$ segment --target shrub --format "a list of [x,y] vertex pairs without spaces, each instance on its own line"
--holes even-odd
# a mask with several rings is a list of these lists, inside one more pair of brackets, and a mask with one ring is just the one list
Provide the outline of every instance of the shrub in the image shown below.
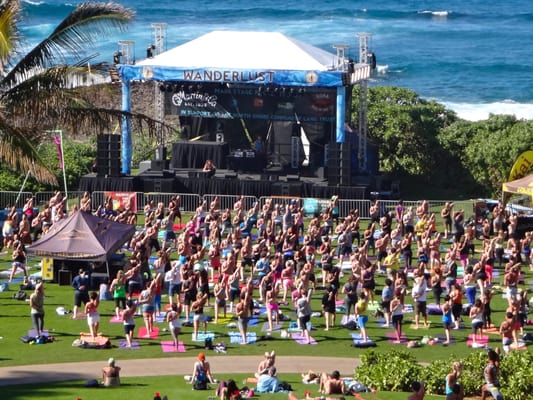
[[405,351],[400,351],[392,350],[386,353],[379,353],[371,349],[361,357],[361,366],[355,370],[355,379],[369,387],[373,387],[380,391],[410,391],[411,382],[419,379],[421,368],[412,354]]
[[513,351],[504,356],[501,361],[500,372],[501,392],[506,400],[524,400],[533,393],[533,368],[531,367],[533,364],[533,354],[529,351]]

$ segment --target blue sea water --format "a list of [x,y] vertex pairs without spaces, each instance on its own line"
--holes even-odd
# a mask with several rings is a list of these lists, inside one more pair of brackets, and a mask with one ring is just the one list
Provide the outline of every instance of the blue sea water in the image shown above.
[[[165,45],[169,49],[214,30],[277,31],[334,53],[333,44],[345,44],[349,46],[348,55],[357,60],[358,50],[357,33],[364,32],[371,33],[370,48],[377,55],[378,69],[372,80],[372,85],[391,85],[405,87],[416,91],[420,96],[441,102],[464,118],[474,120],[486,118],[489,112],[514,114],[521,118],[533,119],[533,47],[532,43],[533,3],[529,0],[510,0],[503,2],[490,2],[483,0],[416,1],[412,0],[304,0],[300,1],[274,0],[251,1],[225,0],[160,0],[156,1],[124,0],[122,4],[135,10],[136,18],[127,31],[101,39],[97,48],[89,49],[88,54],[99,53],[98,59],[111,61],[113,52],[118,50],[118,40],[134,40],[136,59],[144,58],[146,46],[154,42],[152,23],[167,22]],[[48,34],[72,10],[76,3],[63,0],[25,0],[22,27],[26,47],[33,46]]]

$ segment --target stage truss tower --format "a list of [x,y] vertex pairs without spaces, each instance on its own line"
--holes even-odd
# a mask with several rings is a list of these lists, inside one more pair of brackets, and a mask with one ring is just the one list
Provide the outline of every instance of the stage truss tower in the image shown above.
[[[359,170],[365,172],[368,170],[367,150],[367,142],[368,128],[367,123],[368,101],[368,82],[366,79],[360,82],[358,115],[358,127],[359,133],[358,140],[358,152]],[[359,64],[368,64],[369,60],[369,40],[372,35],[369,33],[358,33],[357,36],[359,40]]]
[[[165,23],[152,23],[151,26],[153,28],[154,38],[154,43],[150,47],[153,52],[153,56],[158,55],[165,51],[166,51],[166,41],[165,43],[167,24]],[[164,103],[163,105],[164,93],[159,89],[160,83],[156,81],[153,81],[154,87],[154,115],[156,120],[160,121],[164,121]],[[161,127],[157,127],[156,137],[157,145],[164,145],[165,139],[163,135]]]

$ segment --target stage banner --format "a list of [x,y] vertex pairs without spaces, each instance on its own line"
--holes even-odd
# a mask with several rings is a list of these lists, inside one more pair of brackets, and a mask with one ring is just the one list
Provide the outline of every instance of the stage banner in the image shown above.
[[196,117],[226,119],[246,119],[276,121],[291,121],[305,123],[316,123],[335,122],[337,110],[337,92],[335,88],[297,88],[273,86],[260,87],[251,85],[207,84],[192,85],[183,82],[179,83],[161,85],[160,89],[165,91],[165,115],[178,115],[182,117]]
[[136,213],[137,211],[136,196],[136,192],[104,192],[106,198],[111,198],[113,203],[113,210],[125,209],[128,205],[132,211]]
[[330,200],[328,199],[305,198],[303,200],[303,204],[304,214],[307,215],[312,215],[316,213],[319,213],[328,208],[330,204]]
[[530,170],[532,169],[533,165],[533,150],[527,150],[520,154],[520,155],[515,162],[511,170],[509,177],[509,181],[513,181],[521,178],[527,175]]

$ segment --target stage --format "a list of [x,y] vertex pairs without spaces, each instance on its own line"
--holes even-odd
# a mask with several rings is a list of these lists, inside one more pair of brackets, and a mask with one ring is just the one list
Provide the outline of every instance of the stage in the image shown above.
[[160,171],[147,171],[137,176],[117,177],[99,177],[94,174],[89,174],[81,177],[79,190],[91,192],[98,191],[157,192],[166,193],[190,193],[202,195],[209,194],[232,195],[247,195],[259,197],[266,196],[288,196],[322,198],[329,198],[334,195],[347,199],[364,199],[369,197],[369,187],[365,184],[346,186],[332,186],[322,177],[308,177],[295,174],[288,174],[282,171],[271,171],[267,169],[262,173],[238,173],[232,170],[218,169],[213,177],[209,178],[199,169],[192,169],[184,168],[179,169]]

